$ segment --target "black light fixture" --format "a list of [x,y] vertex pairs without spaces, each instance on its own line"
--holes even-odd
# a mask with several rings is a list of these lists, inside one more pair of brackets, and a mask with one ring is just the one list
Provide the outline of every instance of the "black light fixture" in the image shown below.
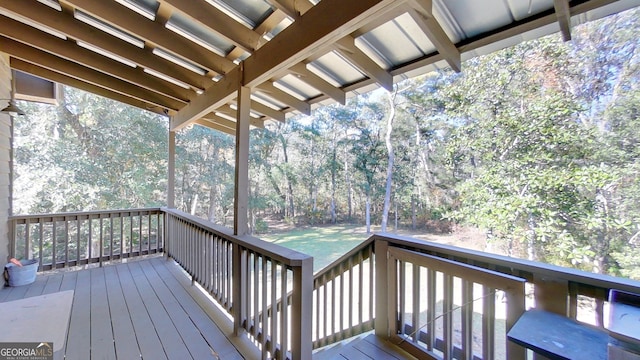
[[16,106],[13,100],[11,99],[2,99],[4,100],[8,100],[9,102],[8,106],[0,110],[1,113],[6,113],[12,116],[20,115],[24,115],[26,114],[23,110]]

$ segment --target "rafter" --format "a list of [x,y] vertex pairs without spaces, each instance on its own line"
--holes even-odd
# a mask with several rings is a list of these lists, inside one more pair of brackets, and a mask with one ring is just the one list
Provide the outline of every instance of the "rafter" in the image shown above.
[[413,0],[410,2],[414,5],[415,9],[410,9],[409,13],[414,20],[435,46],[438,52],[442,54],[449,65],[455,72],[461,72],[461,53],[453,43],[434,16],[432,10],[432,4],[431,0]]
[[332,98],[336,101],[344,105],[346,101],[346,93],[341,89],[337,88],[308,69],[304,63],[299,63],[294,65],[289,69],[290,73],[309,85]]
[[[215,110],[215,112],[218,112],[230,117],[235,118],[233,119],[237,118],[237,110],[232,108],[230,105],[226,104]],[[264,120],[255,118],[252,117],[250,123],[253,126],[259,128],[264,128]]]
[[286,117],[285,113],[281,111],[273,109],[256,101],[251,101],[251,109],[256,112],[274,120],[284,122]]
[[195,43],[188,40],[169,30],[161,23],[152,21],[132,11],[127,11],[124,7],[113,1],[75,0],[63,0],[63,1],[85,12],[126,32],[131,33],[175,55],[216,73],[223,74],[235,66],[231,61]]
[[306,115],[310,115],[310,105],[306,102],[299,99],[281,90],[274,86],[273,82],[265,82],[265,83],[258,85],[255,89],[263,93],[279,102],[283,103],[293,108]]
[[0,0],[0,7],[25,17],[30,18],[46,26],[63,33],[72,38],[90,44],[133,62],[142,67],[150,69],[200,89],[205,89],[212,85],[211,79],[181,67],[169,61],[154,55],[149,51],[144,50],[103,32],[93,27],[75,19],[71,15],[57,11],[35,1],[29,0],[18,1],[8,0]]
[[569,6],[569,0],[554,0],[554,7],[557,17],[560,28],[564,41],[568,41],[571,40],[571,14]]
[[29,63],[11,56],[10,63],[10,67],[14,69],[28,73],[44,79],[74,87],[78,89],[92,93],[142,109],[157,113],[163,115],[167,115],[164,108],[153,106],[147,102],[136,99],[83,81],[47,69],[34,64]]
[[0,47],[5,52],[12,56],[48,69],[83,81],[98,86],[105,88],[136,99],[169,109],[177,110],[184,106],[184,103],[115,78],[100,72],[66,60],[10,39],[0,36]]
[[240,47],[246,51],[251,52],[258,48],[258,45],[261,41],[261,35],[244,26],[223,12],[203,1],[161,0],[188,16],[193,20],[207,27],[235,45]]
[[271,4],[291,18],[293,19],[297,19],[304,14],[313,7],[313,4],[307,0],[268,0]]
[[187,103],[196,93],[157,78],[148,76],[140,71],[78,46],[72,42],[63,40],[49,35],[44,35],[39,30],[6,17],[0,16],[0,34],[23,43],[40,49],[70,61],[74,61],[80,64],[142,87]]
[[[214,109],[230,101],[237,92],[239,85],[254,87],[268,80],[275,75],[302,61],[328,43],[334,42],[357,29],[373,17],[383,14],[393,7],[394,0],[362,0],[346,2],[342,0],[323,0],[270,41],[243,62],[243,70],[241,75],[240,70],[233,71],[223,79],[195,99],[172,118],[171,130],[176,130],[187,125],[194,120]],[[342,10],[336,12],[336,7]]]
[[356,46],[353,37],[348,36],[336,41],[335,50],[339,53],[353,65],[359,69],[369,77],[373,79],[381,86],[389,91],[393,91],[393,78],[386,70],[382,68],[358,48]]
[[195,124],[207,127],[224,133],[233,136],[235,136],[235,128],[232,129],[228,127],[221,125],[213,120],[208,119],[204,118],[202,118],[195,121],[194,122]]

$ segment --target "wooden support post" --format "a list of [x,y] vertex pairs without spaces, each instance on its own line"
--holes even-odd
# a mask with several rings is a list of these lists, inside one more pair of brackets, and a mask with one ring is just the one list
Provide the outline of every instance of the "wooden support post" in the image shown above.
[[167,203],[167,208],[175,208],[175,131],[169,131],[168,138],[168,168]]
[[293,275],[293,294],[291,306],[291,349],[292,359],[312,359],[312,341],[313,305],[313,258],[310,257],[303,260],[301,266],[294,268]]
[[551,312],[564,316],[568,316],[568,295],[569,291],[568,284],[566,280],[555,279],[542,276],[534,276],[534,283],[535,305],[537,309],[545,310]]
[[375,306],[375,319],[374,324],[375,334],[380,337],[386,339],[390,337],[388,320],[389,316],[388,311],[388,296],[387,279],[388,245],[387,241],[377,240],[375,242],[375,295],[376,299]]
[[248,218],[247,214],[248,208],[248,192],[249,186],[248,175],[249,143],[250,113],[250,107],[251,103],[250,96],[251,92],[249,88],[240,85],[238,92],[238,103],[236,133],[236,152],[235,175],[234,204],[234,235],[244,235],[248,233]]

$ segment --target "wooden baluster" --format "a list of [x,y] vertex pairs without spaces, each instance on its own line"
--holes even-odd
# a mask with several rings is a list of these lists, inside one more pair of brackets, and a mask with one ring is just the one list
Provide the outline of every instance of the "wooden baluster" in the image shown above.
[[412,342],[417,343],[418,342],[420,333],[420,326],[421,326],[419,317],[420,313],[420,268],[417,264],[412,264],[413,272],[412,281],[413,279],[412,290],[412,317],[411,332],[413,333],[412,338]]
[[57,248],[56,244],[57,226],[56,228],[57,223],[55,219],[56,218],[52,218],[52,265],[52,269],[56,269],[57,259]]
[[[346,337],[350,337],[353,336],[353,331],[354,323],[353,325],[354,305],[355,307],[354,298],[354,291],[353,274],[354,268],[353,261],[353,257],[348,258],[348,283],[347,287],[348,291],[348,301],[347,305],[348,307],[348,311],[347,318],[348,316],[347,326],[347,330]],[[362,284],[358,284],[359,288]]]
[[461,310],[461,324],[462,346],[462,360],[473,360],[473,308],[474,304],[473,301],[474,297],[473,294],[474,282],[462,279],[462,302],[463,306]]
[[278,334],[277,330],[278,320],[277,293],[277,274],[278,266],[277,262],[273,259],[271,266],[271,302],[270,325],[270,344],[269,349],[271,358],[274,358],[276,353],[278,340]]
[[70,239],[69,234],[69,225],[67,217],[64,217],[65,229],[65,251],[64,258],[65,260],[63,265],[64,267],[68,267],[69,261],[69,243]]
[[428,351],[433,351],[436,345],[436,336],[435,332],[436,326],[435,322],[436,310],[436,273],[433,269],[429,268],[427,270],[427,325],[427,339],[426,343]]
[[[522,283],[512,284],[509,285],[508,289],[505,289],[505,297],[507,305],[507,309],[505,325],[505,331],[509,332],[516,322],[525,311],[525,284],[523,281]],[[507,358],[510,360],[522,360],[526,359],[526,350],[513,342],[507,340],[506,348],[507,354]]]
[[482,330],[483,350],[483,359],[493,359],[495,354],[495,289],[487,286],[483,286],[483,311],[482,322],[483,326]]
[[288,344],[288,332],[289,328],[288,315],[288,307],[287,274],[287,269],[284,263],[281,267],[281,294],[280,329],[280,353],[279,359],[283,359],[283,360],[287,358]]
[[444,350],[443,348],[444,359],[453,359],[453,351],[454,347],[453,334],[453,315],[452,311],[453,307],[453,276],[443,272],[443,334]]
[[[374,327],[376,335],[385,339],[389,339],[389,320],[392,316],[389,312],[389,292],[393,291],[388,286],[389,276],[387,272],[389,268],[388,265],[388,242],[377,239],[374,244],[375,248],[375,272],[373,268],[374,265],[372,261],[370,266],[370,288],[375,291],[375,318],[372,315],[373,308],[372,303],[373,297],[370,295],[370,319],[374,318]],[[374,272],[375,274],[375,284],[373,280]]]
[[109,218],[110,236],[110,243],[109,256],[109,260],[112,261],[113,259],[114,238],[113,225],[113,214],[109,214]]
[[268,270],[268,266],[267,266],[270,261],[267,257],[262,257],[262,261],[261,263],[262,267],[261,272],[261,299],[260,336],[261,334],[260,340],[262,360],[266,360],[268,358],[267,345],[266,347],[268,330],[267,315],[267,309],[268,289],[267,284]]

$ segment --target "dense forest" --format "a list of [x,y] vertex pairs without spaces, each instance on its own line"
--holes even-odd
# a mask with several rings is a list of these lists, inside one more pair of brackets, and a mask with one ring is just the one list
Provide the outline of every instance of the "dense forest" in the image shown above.
[[[396,84],[392,93],[381,90],[351,98],[346,106],[334,105],[317,108],[310,117],[297,117],[251,131],[250,174],[250,221],[253,232],[266,231],[268,217],[296,224],[359,223],[380,226],[382,230],[400,227],[446,232],[455,224],[482,228],[489,244],[498,244],[511,255],[640,279],[640,11],[633,10],[574,27],[572,41],[564,43],[557,34],[463,62],[463,72],[439,71]],[[14,140],[14,214],[153,206],[166,204],[167,132],[169,119],[67,87],[59,107],[19,103],[29,116],[15,119]],[[234,138],[198,125],[177,133],[176,206],[184,210],[228,227],[232,223]]]

